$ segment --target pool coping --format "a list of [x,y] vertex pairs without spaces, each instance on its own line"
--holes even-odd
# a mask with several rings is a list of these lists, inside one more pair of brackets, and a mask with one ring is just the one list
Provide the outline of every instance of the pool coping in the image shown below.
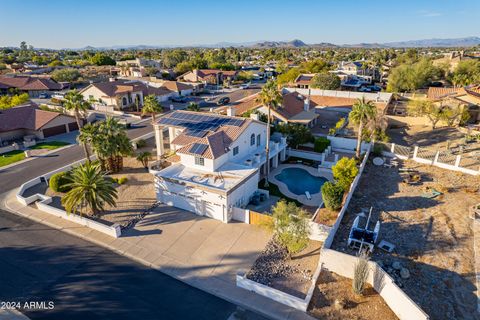
[[311,200],[307,199],[305,194],[301,195],[294,194],[288,190],[288,186],[283,182],[279,180],[277,180],[275,176],[279,174],[283,169],[290,168],[300,168],[305,170],[313,176],[318,177],[323,177],[329,181],[333,181],[333,174],[330,169],[321,168],[317,169],[312,167],[301,164],[281,164],[271,172],[269,176],[268,181],[273,183],[277,185],[281,193],[290,198],[294,199],[307,206],[320,207],[323,203],[321,192],[316,193],[311,195]]

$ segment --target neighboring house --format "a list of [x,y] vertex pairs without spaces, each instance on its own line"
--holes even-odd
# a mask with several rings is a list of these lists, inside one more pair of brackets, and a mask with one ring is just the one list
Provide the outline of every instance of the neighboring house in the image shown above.
[[160,61],[140,58],[135,58],[137,59],[121,61],[117,61],[115,70],[122,76],[127,77],[142,77],[146,76],[147,72],[146,73],[146,68],[152,68],[160,72],[161,68],[161,64]]
[[366,66],[364,61],[360,61],[344,62],[342,61],[335,70],[329,71],[340,77],[342,81],[342,86],[345,82],[345,87],[349,87],[349,83],[358,82],[362,81],[366,84],[371,84],[375,81],[380,79],[380,72],[378,68],[370,67]]
[[16,140],[21,139],[25,136],[35,135],[37,139],[43,139],[51,136],[68,132],[78,130],[78,126],[74,117],[55,112],[45,111],[29,105],[30,106],[23,106],[2,110],[0,110],[0,142]]
[[310,89],[311,82],[315,74],[300,74],[295,80],[293,85],[298,88]]
[[231,81],[235,80],[238,72],[236,71],[225,71],[214,69],[195,69],[188,72],[178,77],[177,79],[183,79],[184,81],[197,83],[200,82],[206,84],[217,85],[221,84],[225,81]]
[[131,109],[141,108],[143,105],[145,96],[152,94],[156,96],[158,101],[161,102],[166,101],[171,96],[172,92],[166,88],[149,86],[139,81],[121,80],[113,80],[111,81],[92,84],[80,91],[85,100],[93,100],[102,105],[111,106],[116,110]]
[[470,86],[462,87],[458,88],[450,87],[451,88],[443,87],[430,87],[427,94],[428,99],[445,105],[452,106],[456,106],[460,108],[464,108],[468,111],[470,116],[470,120],[476,123],[480,121],[480,85],[474,85]]
[[[160,117],[155,125],[155,132],[158,157],[164,154],[163,136],[167,131],[171,150],[176,152],[176,156],[168,158],[175,163],[155,173],[155,186],[158,200],[164,203],[225,222],[229,222],[232,218],[234,207],[242,207],[248,204],[252,196],[258,189],[259,180],[265,173],[266,155],[265,151],[266,139],[266,124],[249,118],[232,117],[199,112],[175,111]],[[282,138],[271,142],[269,158],[271,168],[277,167],[280,161],[286,160],[286,140]]]
[[161,83],[161,88],[165,88],[169,90],[175,94],[177,96],[187,96],[192,94],[195,88],[191,85],[176,81],[163,81],[162,85]]
[[51,93],[62,89],[62,85],[49,78],[42,77],[22,76],[0,76],[0,93],[5,94],[12,90],[28,93],[31,97],[35,98],[44,93]]

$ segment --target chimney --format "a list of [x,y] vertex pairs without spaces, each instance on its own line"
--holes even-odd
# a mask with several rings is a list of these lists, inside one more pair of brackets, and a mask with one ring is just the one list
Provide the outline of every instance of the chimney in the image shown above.
[[309,88],[308,95],[304,100],[304,109],[305,111],[309,111],[310,107],[310,90]]
[[251,119],[259,121],[259,114],[257,113],[251,113],[250,116]]
[[228,107],[227,110],[227,116],[229,116],[234,117],[235,115],[235,110],[236,112],[235,108],[231,107]]

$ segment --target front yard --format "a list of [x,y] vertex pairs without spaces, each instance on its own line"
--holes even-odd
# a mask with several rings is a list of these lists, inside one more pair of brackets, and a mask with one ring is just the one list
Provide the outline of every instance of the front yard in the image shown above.
[[[25,155],[24,150],[16,150],[1,154],[0,155],[0,167],[6,166],[11,164],[25,159]],[[68,143],[64,142],[54,141],[49,142],[43,142],[35,145],[28,148],[30,150],[52,150],[68,145]]]

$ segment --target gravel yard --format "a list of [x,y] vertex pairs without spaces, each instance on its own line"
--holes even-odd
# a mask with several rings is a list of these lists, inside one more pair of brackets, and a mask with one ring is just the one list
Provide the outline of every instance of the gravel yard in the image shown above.
[[305,249],[289,258],[286,249],[277,244],[274,240],[271,240],[261,254],[257,259],[251,269],[247,274],[247,278],[257,282],[274,288],[294,296],[304,299],[310,287],[312,278],[318,264],[320,249],[323,242],[314,241],[310,241]]
[[332,272],[326,270],[322,270],[318,279],[317,284],[307,313],[319,319],[338,320],[348,319],[367,320],[391,320],[398,319],[381,297],[372,287],[368,286],[362,296],[355,295],[352,290],[352,280],[338,275]]
[[[396,168],[378,167],[368,164],[334,240],[332,249],[354,254],[347,246],[348,234],[356,213],[365,212],[373,205],[372,225],[378,220],[382,222],[379,238],[393,243],[396,247],[391,254],[376,248],[372,259],[378,262],[395,278],[398,285],[433,319],[479,319],[476,309],[477,305],[475,278],[472,221],[469,211],[473,205],[480,202],[480,178],[431,166],[423,165],[410,161],[405,161],[400,167],[414,169],[421,178],[420,182],[414,185],[403,183],[404,178]],[[433,198],[422,197],[430,187],[444,194]],[[402,268],[409,270],[401,276],[399,271]]]

